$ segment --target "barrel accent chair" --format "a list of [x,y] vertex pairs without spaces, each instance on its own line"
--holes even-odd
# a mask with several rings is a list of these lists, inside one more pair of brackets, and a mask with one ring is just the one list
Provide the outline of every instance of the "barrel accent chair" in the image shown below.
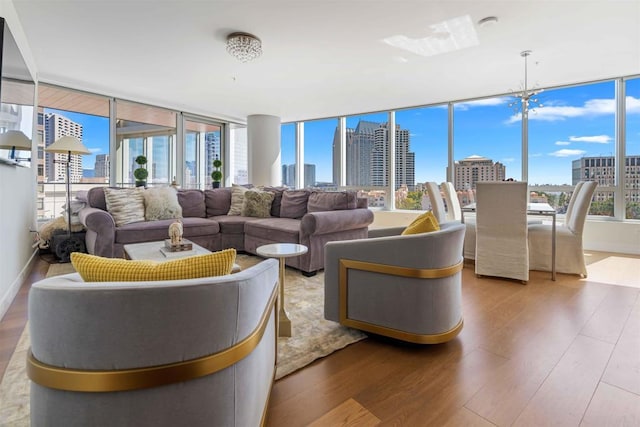
[[463,328],[461,294],[463,261],[462,252],[465,230],[465,225],[458,222],[440,223],[441,230],[421,234],[401,235],[404,226],[370,233],[370,238],[357,240],[329,242],[325,247],[325,318],[359,330],[419,344],[435,344],[452,340]]
[[269,259],[240,272],[224,276],[154,282],[116,282],[85,283],[77,273],[45,279],[34,284],[29,293],[29,324],[32,342],[26,370],[31,380],[31,426],[256,426],[264,424],[269,397],[275,375],[277,328],[275,307],[278,293],[278,261]]

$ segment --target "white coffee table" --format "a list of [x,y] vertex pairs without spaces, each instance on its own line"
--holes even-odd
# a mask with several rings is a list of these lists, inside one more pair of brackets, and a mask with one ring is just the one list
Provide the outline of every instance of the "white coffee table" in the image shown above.
[[279,259],[279,281],[280,291],[278,317],[278,336],[288,337],[292,336],[292,332],[291,321],[286,311],[284,294],[285,278],[285,258],[303,255],[309,250],[305,245],[286,243],[277,243],[260,246],[256,249],[256,253],[260,256]]
[[[126,244],[123,246],[124,252],[124,258],[132,260],[150,260],[160,262],[164,262],[191,256],[202,255],[212,253],[209,250],[192,242],[191,241],[193,249],[189,251],[175,252],[168,256],[164,255],[160,249],[165,246],[164,241],[155,241],[151,242],[147,242],[134,244]],[[239,265],[234,263],[231,273],[236,273],[242,270]]]

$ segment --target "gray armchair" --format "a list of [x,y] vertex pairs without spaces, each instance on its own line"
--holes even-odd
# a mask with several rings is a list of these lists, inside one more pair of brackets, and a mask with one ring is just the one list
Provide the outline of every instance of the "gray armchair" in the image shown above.
[[414,343],[431,344],[449,341],[459,333],[463,325],[461,302],[461,279],[463,264],[462,254],[465,226],[458,222],[441,223],[441,230],[435,232],[401,236],[402,227],[370,234],[377,236],[366,239],[326,243],[325,250],[325,318],[349,327]]
[[277,297],[278,261],[269,259],[241,272],[225,276],[160,282],[84,283],[77,273],[45,279],[32,285],[29,296],[29,324],[32,342],[27,368],[31,383],[31,426],[257,426],[264,423],[267,405],[275,373],[276,351],[276,322],[275,301]]

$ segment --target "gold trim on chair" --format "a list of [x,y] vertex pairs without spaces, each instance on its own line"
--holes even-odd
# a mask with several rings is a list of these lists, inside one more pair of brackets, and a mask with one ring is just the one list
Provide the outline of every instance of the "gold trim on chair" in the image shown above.
[[463,260],[456,264],[448,267],[433,269],[420,269],[403,267],[344,259],[340,259],[339,276],[339,313],[340,323],[345,326],[405,341],[421,344],[435,344],[449,341],[459,334],[463,326],[462,318],[451,330],[436,334],[418,334],[399,330],[349,318],[348,313],[348,270],[351,269],[411,278],[431,279],[448,277],[459,273],[463,268],[464,264]]
[[[191,380],[218,372],[238,362],[247,356],[257,347],[263,336],[269,321],[270,315],[274,310],[279,288],[276,286],[271,295],[267,307],[262,315],[258,325],[247,337],[235,345],[217,353],[186,361],[150,367],[118,370],[82,370],[61,368],[45,364],[37,360],[29,349],[27,361],[27,374],[30,379],[41,386],[60,390],[84,392],[108,392],[134,390],[154,387]],[[273,325],[278,325],[276,320]]]

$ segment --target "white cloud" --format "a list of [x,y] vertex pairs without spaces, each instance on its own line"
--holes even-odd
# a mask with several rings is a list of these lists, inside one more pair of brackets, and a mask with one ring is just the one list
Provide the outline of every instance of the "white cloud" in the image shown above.
[[612,141],[613,139],[612,137],[605,135],[597,135],[593,136],[581,136],[583,137],[571,136],[570,135],[569,140],[573,142],[582,142],[593,143],[606,144]]
[[566,141],[557,141],[556,140],[555,145],[561,146],[565,146],[570,145],[570,142]]
[[533,153],[529,155],[529,158],[537,157],[541,157],[544,155],[541,153]]
[[548,154],[551,156],[558,157],[577,157],[582,155],[586,153],[586,151],[577,149],[562,149]]
[[515,161],[515,159],[513,158],[506,158],[502,159],[502,162],[505,163],[511,163]]
[[89,151],[93,154],[98,153],[102,151],[102,148],[98,147],[99,148],[88,148]]
[[[529,120],[550,121],[558,121],[573,118],[587,116],[597,116],[615,114],[615,99],[589,99],[581,106],[573,106],[563,105],[558,101],[554,101],[544,102],[544,107],[535,108],[531,108],[528,116]],[[635,98],[631,96],[626,96],[626,104],[627,114],[640,114],[640,98]],[[515,113],[507,120],[507,124],[521,121],[520,113]]]

